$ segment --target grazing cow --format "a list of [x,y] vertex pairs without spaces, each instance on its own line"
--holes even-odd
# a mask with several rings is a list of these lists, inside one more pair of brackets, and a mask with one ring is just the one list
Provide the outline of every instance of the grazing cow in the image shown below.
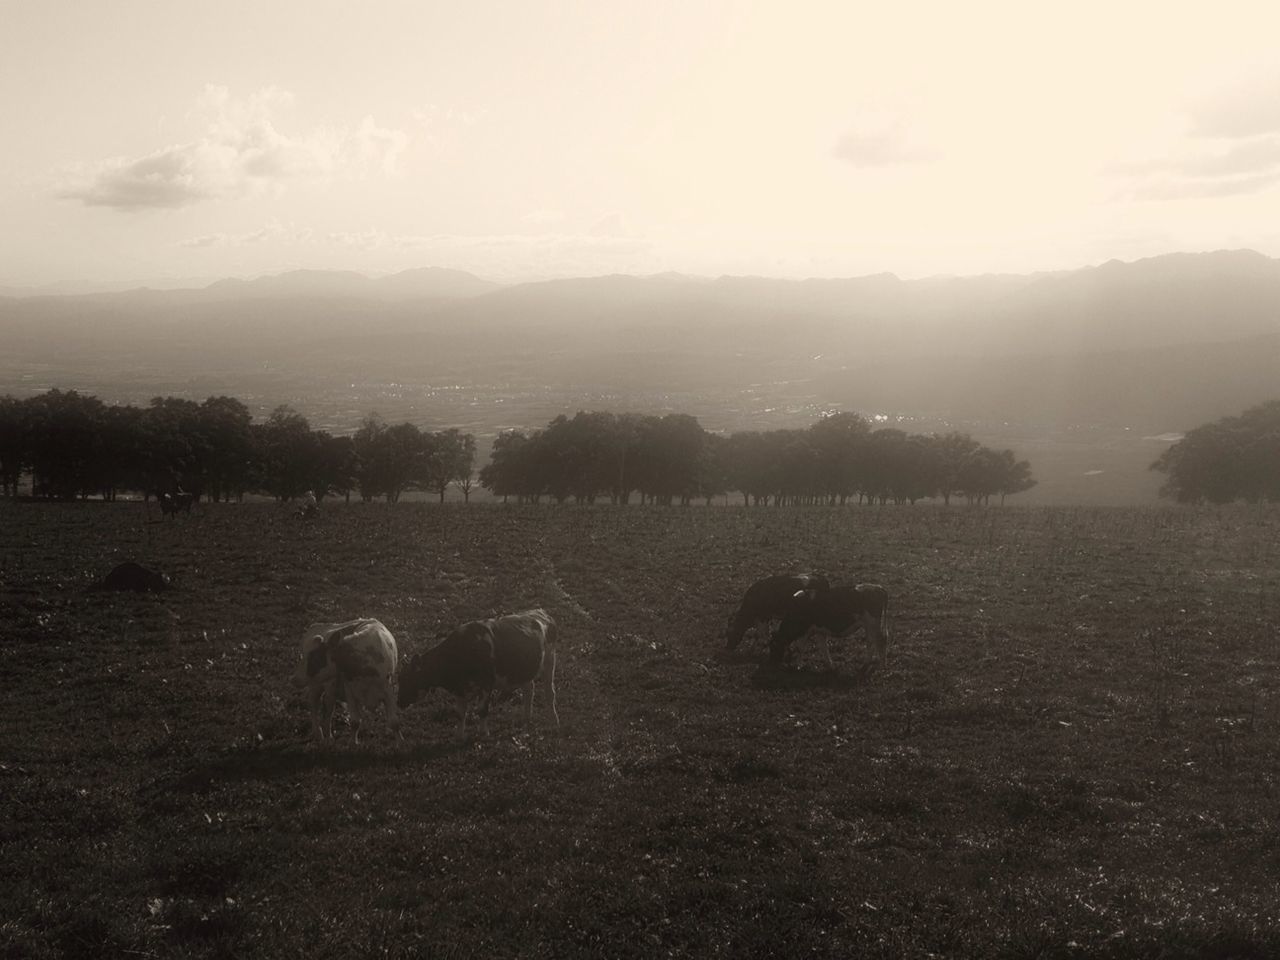
[[132,561],[126,561],[113,568],[93,589],[121,591],[158,592],[172,589],[171,582],[166,575],[142,566]]
[[797,601],[817,591],[824,591],[830,586],[824,577],[812,574],[783,574],[766,577],[753,583],[746,591],[737,612],[732,619],[726,635],[727,648],[733,650],[739,645],[748,630],[761,624],[783,619],[790,609]]
[[393,685],[398,659],[396,640],[388,629],[377,619],[358,619],[344,623],[318,623],[310,625],[303,634],[301,646],[301,662],[295,674],[294,685],[307,688],[314,736],[317,741],[333,740],[332,717],[337,701],[345,699],[354,729],[354,738],[357,743],[366,710],[371,715],[378,703],[384,703],[389,727],[401,738]]
[[441,687],[454,696],[461,714],[458,734],[465,735],[468,708],[473,695],[483,695],[482,724],[487,733],[487,718],[495,691],[503,694],[520,687],[524,694],[526,723],[532,721],[535,680],[541,678],[547,682],[552,715],[557,726],[559,721],[556,705],[555,670],[557,659],[557,626],[553,618],[541,608],[490,619],[465,622],[452,631],[441,643],[420,655],[406,660],[399,687],[399,705],[403,708],[412,704],[426,691],[434,687]]
[[885,662],[887,650],[885,619],[888,608],[888,594],[884,587],[874,584],[860,584],[856,586],[839,585],[805,594],[790,608],[771,638],[770,652],[773,662],[782,662],[790,643],[815,627],[823,631],[823,643],[828,666],[833,667],[827,635],[845,636],[859,627],[863,628],[880,664]]
[[162,514],[166,516],[176,516],[179,512],[190,514],[192,505],[194,501],[194,494],[186,492],[179,492],[174,494],[164,493],[160,494],[158,498]]

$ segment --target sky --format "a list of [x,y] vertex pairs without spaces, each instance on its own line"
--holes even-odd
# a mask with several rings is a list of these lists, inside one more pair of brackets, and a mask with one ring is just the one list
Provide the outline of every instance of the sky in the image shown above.
[[453,267],[505,282],[562,276],[675,271],[705,275],[850,276],[889,271],[904,277],[1061,269],[1180,251],[1247,247],[1280,257],[1280,9],[1273,3],[750,3],[719,0],[546,2],[111,1],[0,0],[0,286],[72,290],[112,285],[184,285],[298,269],[351,269],[374,276],[422,266]]

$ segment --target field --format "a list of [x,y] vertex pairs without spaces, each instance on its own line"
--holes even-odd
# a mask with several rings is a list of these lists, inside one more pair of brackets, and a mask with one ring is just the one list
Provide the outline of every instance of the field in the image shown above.
[[[1280,510],[851,508],[809,510],[333,505],[307,525],[271,504],[211,505],[173,523],[137,503],[54,505],[0,502],[0,672],[6,707],[0,730],[0,957],[111,956],[862,957],[1280,957]],[[378,616],[408,650],[422,647],[460,619],[545,604],[562,623],[558,732],[541,702],[527,730],[514,703],[497,710],[490,737],[456,738],[451,702],[440,693],[406,713],[403,744],[379,728],[367,744],[308,745],[306,709],[290,683],[300,631],[309,621]],[[827,673],[816,642],[801,642],[793,670],[766,667],[760,637],[727,656],[720,635],[744,587],[757,576],[792,568],[884,583],[893,595],[890,661],[874,671],[862,636],[833,644],[838,669]],[[169,571],[178,589],[157,596],[85,592],[95,579],[126,558]]]

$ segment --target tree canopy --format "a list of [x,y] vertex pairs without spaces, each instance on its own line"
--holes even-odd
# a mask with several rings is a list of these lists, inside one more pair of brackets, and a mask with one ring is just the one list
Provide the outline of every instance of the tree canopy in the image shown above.
[[[1007,450],[990,450],[963,433],[915,435],[893,427],[876,428],[858,414],[842,412],[823,417],[808,427],[716,435],[688,414],[649,415],[584,411],[554,418],[543,429],[507,431],[494,439],[490,460],[479,472],[478,482],[498,497],[529,501],[683,504],[736,493],[745,505],[866,502],[912,504],[922,499],[962,497],[975,504],[1033,487],[1030,465]],[[12,496],[23,474],[30,474],[33,495],[61,500],[90,495],[113,499],[121,489],[156,494],[181,490],[214,500],[239,498],[252,491],[289,502],[312,491],[318,499],[333,495],[397,501],[409,490],[429,491],[443,501],[450,485],[457,486],[468,500],[475,481],[476,438],[454,427],[432,432],[410,422],[390,424],[372,412],[349,437],[314,429],[303,414],[283,404],[258,423],[238,399],[217,395],[201,402],[179,397],[155,397],[144,407],[109,405],[92,396],[56,389],[21,401],[0,396],[0,485]]]
[[1160,495],[1182,502],[1226,503],[1236,500],[1256,501],[1280,501],[1280,399],[1248,409],[1238,416],[1230,416],[1193,429],[1171,446],[1151,465],[1152,469],[1168,476]]

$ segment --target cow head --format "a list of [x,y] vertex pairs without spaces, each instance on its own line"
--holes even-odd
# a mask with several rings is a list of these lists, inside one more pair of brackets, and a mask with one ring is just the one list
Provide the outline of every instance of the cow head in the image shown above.
[[416,702],[428,686],[425,680],[427,653],[415,656],[407,657],[401,662],[398,676],[397,691],[397,705],[401,710]]
[[485,649],[492,650],[492,631],[486,622],[473,621],[462,624],[452,631],[438,644],[427,651],[402,662],[399,673],[397,702],[401,708],[411,706],[429,689],[439,686],[464,685],[469,682],[475,666],[480,660],[478,653]]
[[398,672],[397,691],[397,706],[402,709],[412,705],[427,691],[437,684],[443,653],[444,641],[427,650],[402,659]]
[[328,666],[328,649],[325,642],[325,637],[320,634],[314,634],[303,638],[301,660],[294,674],[293,680],[295,685],[300,688],[306,685]]

